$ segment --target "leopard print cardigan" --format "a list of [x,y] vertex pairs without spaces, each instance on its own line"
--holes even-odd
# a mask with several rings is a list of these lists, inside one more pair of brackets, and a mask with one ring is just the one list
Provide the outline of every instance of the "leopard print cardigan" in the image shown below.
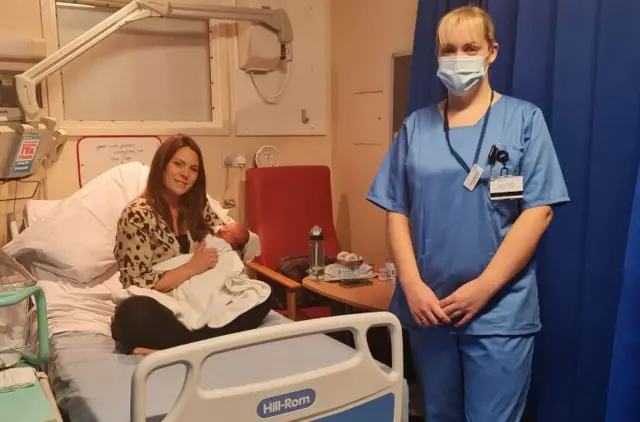
[[[178,240],[167,223],[160,217],[155,214],[146,199],[140,197],[127,205],[120,216],[117,226],[116,242],[114,253],[120,272],[120,281],[124,287],[135,286],[152,289],[160,279],[164,273],[154,271],[153,266],[172,258],[180,255],[180,248]],[[213,227],[224,224],[207,202],[204,212],[205,221]],[[190,252],[195,252],[198,245],[188,233]]]

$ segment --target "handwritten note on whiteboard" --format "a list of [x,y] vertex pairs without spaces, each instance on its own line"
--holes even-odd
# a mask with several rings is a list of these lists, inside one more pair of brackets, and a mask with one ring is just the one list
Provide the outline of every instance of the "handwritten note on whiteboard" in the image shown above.
[[78,167],[79,182],[81,187],[85,185],[92,179],[109,169],[121,164],[133,161],[138,161],[144,164],[150,165],[156,151],[161,143],[160,138],[153,136],[128,136],[126,137],[86,137],[79,140],[77,145]]

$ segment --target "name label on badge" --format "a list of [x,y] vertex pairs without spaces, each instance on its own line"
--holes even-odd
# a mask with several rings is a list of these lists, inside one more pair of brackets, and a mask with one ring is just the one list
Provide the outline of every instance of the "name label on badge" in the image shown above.
[[476,163],[471,169],[466,178],[463,184],[469,191],[473,191],[476,187],[479,181],[484,173],[484,169],[478,165]]
[[489,195],[491,200],[519,199],[523,198],[524,188],[523,176],[505,176],[503,177],[496,177],[491,179],[489,183]]

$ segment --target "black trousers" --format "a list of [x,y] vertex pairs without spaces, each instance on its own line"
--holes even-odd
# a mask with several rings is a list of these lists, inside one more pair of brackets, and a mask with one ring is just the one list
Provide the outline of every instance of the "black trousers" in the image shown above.
[[136,347],[142,347],[157,350],[165,349],[198,341],[258,328],[274,305],[271,296],[264,302],[240,315],[224,327],[216,328],[205,327],[192,331],[187,329],[170,310],[162,305],[154,299],[144,296],[135,296],[125,300],[117,307],[111,325],[112,337],[118,344],[118,348],[125,353],[131,353]]

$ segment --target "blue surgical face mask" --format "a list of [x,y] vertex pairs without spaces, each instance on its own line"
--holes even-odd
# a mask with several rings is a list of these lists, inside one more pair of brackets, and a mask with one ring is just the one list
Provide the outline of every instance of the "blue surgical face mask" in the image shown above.
[[463,96],[477,86],[484,78],[486,74],[486,69],[484,63],[485,59],[489,53],[484,56],[446,56],[438,58],[439,66],[437,76],[451,93],[457,96]]

